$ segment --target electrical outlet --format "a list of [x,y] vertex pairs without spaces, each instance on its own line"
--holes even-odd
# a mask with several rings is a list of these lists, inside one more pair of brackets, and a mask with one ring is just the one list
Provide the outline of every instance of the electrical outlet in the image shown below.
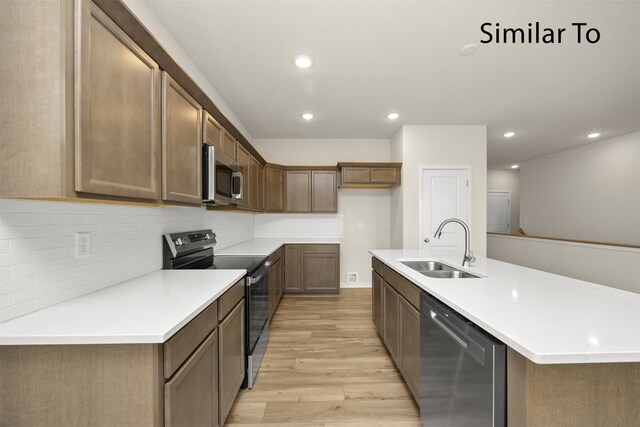
[[358,228],[363,229],[364,227],[364,223],[363,221],[359,221],[358,224]]
[[358,273],[347,273],[347,283],[359,283],[358,277]]
[[77,232],[76,235],[76,258],[85,257],[90,256],[91,252],[91,238],[89,232]]

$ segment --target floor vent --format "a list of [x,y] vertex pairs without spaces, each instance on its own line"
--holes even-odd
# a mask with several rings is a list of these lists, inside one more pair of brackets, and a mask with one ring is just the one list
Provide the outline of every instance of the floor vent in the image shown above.
[[347,273],[347,283],[350,284],[355,283],[359,283],[358,277],[358,273]]

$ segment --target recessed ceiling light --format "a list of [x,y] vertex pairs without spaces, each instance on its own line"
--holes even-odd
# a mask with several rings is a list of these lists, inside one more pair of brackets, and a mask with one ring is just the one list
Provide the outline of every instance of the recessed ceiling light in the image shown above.
[[393,112],[395,113],[389,113],[386,117],[390,120],[395,120],[399,118],[400,117],[399,113],[397,113]]
[[296,66],[299,68],[304,69],[308,68],[312,65],[313,61],[312,60],[309,56],[305,55],[301,55],[296,57],[294,61]]
[[515,136],[516,132],[512,131],[509,131],[503,134],[503,136],[507,138],[511,138],[511,137]]
[[594,139],[600,136],[602,134],[598,132],[593,132],[595,133],[591,133],[586,136],[589,138]]
[[463,55],[469,55],[473,53],[477,50],[478,46],[477,44],[473,43],[472,44],[468,44],[464,46],[460,49],[460,54]]
[[312,120],[314,117],[315,116],[311,113],[303,113],[301,117],[305,120]]
[[519,167],[519,165],[515,164],[510,166],[512,167],[510,168],[514,169],[518,169]]

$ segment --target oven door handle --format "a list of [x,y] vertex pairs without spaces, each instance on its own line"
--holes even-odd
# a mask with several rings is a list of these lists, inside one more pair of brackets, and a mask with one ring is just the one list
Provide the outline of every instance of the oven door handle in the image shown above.
[[256,277],[249,277],[248,280],[248,284],[251,285],[257,283],[262,280],[267,272],[265,272]]

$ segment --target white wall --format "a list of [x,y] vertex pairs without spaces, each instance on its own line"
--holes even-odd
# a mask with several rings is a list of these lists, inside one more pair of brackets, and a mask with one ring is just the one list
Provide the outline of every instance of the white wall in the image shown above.
[[[390,235],[391,233],[390,241],[392,249],[403,249],[403,193],[404,185],[401,185],[390,189]],[[392,136],[390,143],[390,161],[395,162],[403,162],[403,128],[401,128]]]
[[487,191],[509,190],[511,193],[511,210],[510,233],[517,234],[518,232],[520,217],[520,175],[519,170],[507,169],[509,170],[487,170]]
[[521,224],[527,234],[574,239],[640,245],[640,131],[597,142],[523,162],[521,166],[521,193],[520,212]]
[[[161,235],[165,233],[207,228],[212,228],[218,235],[218,248],[227,247],[254,237],[254,215],[217,212],[208,212],[202,208],[190,207],[163,208],[0,199],[0,322],[110,286],[163,268]],[[75,258],[75,232],[91,232],[91,257]]]
[[[486,126],[421,126],[403,126],[400,136],[394,136],[394,161],[398,150],[396,138],[401,139],[402,153],[402,192],[400,197],[394,193],[394,203],[402,203],[402,225],[398,225],[398,218],[394,216],[393,232],[402,229],[402,247],[407,248],[417,248],[420,240],[419,231],[419,201],[420,165],[471,165],[471,217],[469,223],[471,231],[471,245],[476,255],[485,256],[486,252],[486,200],[487,156]],[[394,240],[394,249],[398,242]]]
[[580,244],[569,242],[561,242],[513,236],[488,235],[488,257],[499,260],[532,268],[637,293],[640,293],[640,249],[625,248],[597,245]]
[[[338,192],[338,214],[342,216],[344,230],[343,241],[341,248],[341,268],[340,281],[343,286],[346,282],[346,273],[358,272],[360,285],[370,286],[371,278],[370,249],[390,247],[389,189],[369,190],[339,190]],[[253,139],[253,145],[268,162],[286,165],[334,165],[339,162],[360,161],[389,162],[389,140],[371,139]],[[296,233],[296,227],[292,227],[292,233]],[[312,215],[314,222],[318,215]],[[256,224],[262,220],[258,217]],[[295,234],[285,237],[296,237]]]

